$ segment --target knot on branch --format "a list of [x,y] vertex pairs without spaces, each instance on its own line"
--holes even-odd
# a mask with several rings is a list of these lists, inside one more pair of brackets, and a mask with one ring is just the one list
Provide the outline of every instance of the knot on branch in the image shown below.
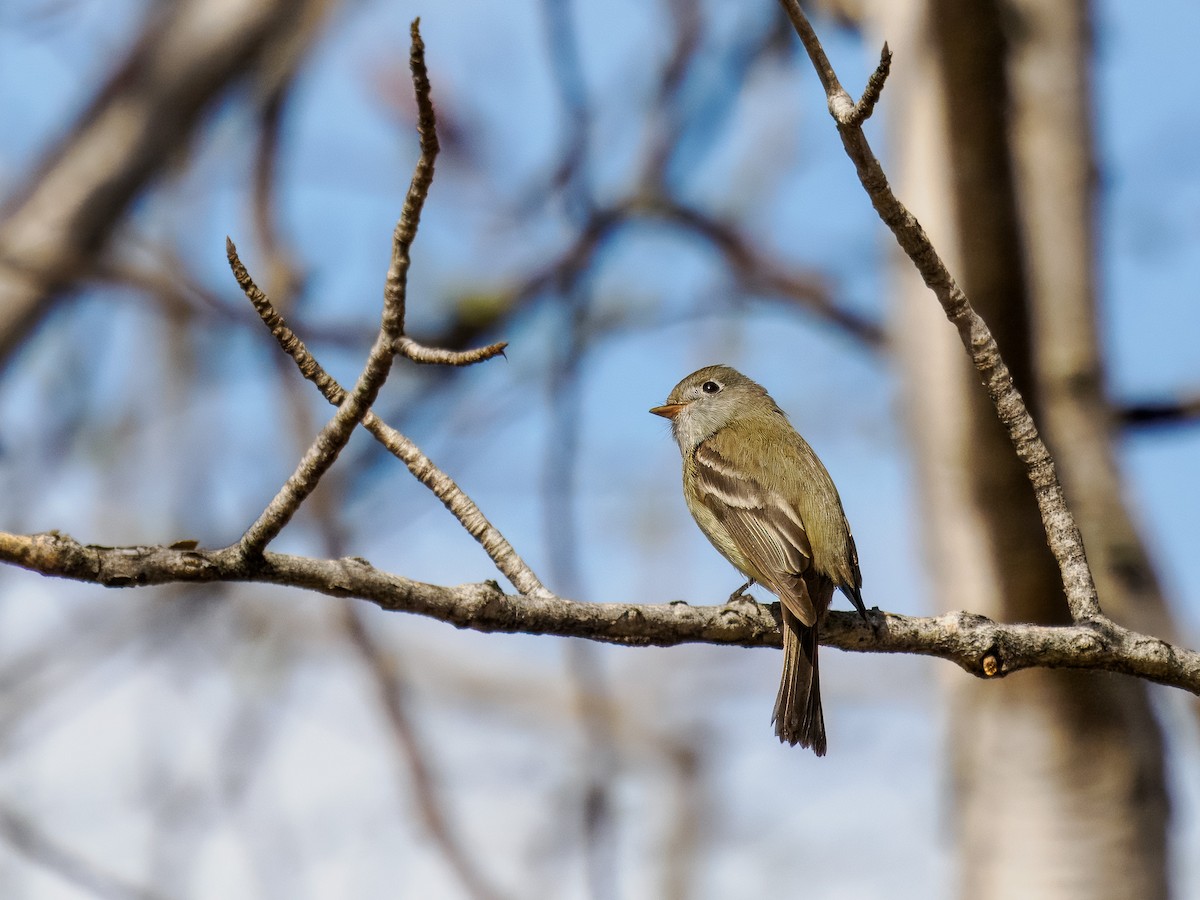
[[995,647],[985,653],[981,661],[980,670],[982,677],[989,679],[994,678],[1003,674],[1003,666],[1001,658]]

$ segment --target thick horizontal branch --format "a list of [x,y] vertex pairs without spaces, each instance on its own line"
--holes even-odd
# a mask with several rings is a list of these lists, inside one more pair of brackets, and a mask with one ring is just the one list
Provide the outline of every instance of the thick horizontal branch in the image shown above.
[[[58,532],[19,536],[0,532],[0,559],[38,573],[111,587],[129,587],[188,582],[255,582],[308,589],[337,597],[367,600],[387,610],[419,614],[480,632],[525,633],[580,638],[633,646],[709,643],[753,647],[780,647],[777,603],[769,606],[745,599],[716,606],[692,606],[681,601],[663,604],[583,603],[551,595],[526,596],[506,594],[495,582],[449,586],[430,585],[380,571],[361,558],[322,560],[267,552],[249,562],[234,548],[201,551],[188,542],[172,547],[87,547]],[[873,610],[869,625],[852,613],[831,612],[821,632],[822,644],[857,652],[910,653],[950,660],[977,677],[994,678],[1032,667],[1092,669],[1128,674],[1200,694],[1200,653],[1121,628],[1104,619],[1070,626],[1007,625],[961,611],[936,617],[909,617]]]

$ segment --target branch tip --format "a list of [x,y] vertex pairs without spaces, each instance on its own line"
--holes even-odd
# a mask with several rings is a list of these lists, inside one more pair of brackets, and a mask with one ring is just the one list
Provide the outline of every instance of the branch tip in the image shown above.
[[396,342],[395,348],[397,353],[418,364],[434,364],[456,366],[465,366],[488,360],[497,356],[504,356],[508,342],[502,341],[483,347],[462,351],[457,351],[427,347],[406,336],[402,336]]
[[889,75],[893,55],[885,41],[880,56],[880,60],[875,70],[869,78],[861,98],[853,107],[841,123],[850,127],[860,127],[872,114],[881,96],[884,86]]

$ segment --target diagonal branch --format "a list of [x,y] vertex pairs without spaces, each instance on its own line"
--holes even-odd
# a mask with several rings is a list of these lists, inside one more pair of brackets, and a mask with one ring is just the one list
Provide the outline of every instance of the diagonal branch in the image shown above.
[[[577,602],[551,594],[509,595],[493,582],[448,587],[427,584],[377,570],[360,557],[325,560],[265,552],[260,560],[246,560],[235,546],[218,550],[86,546],[59,532],[23,536],[0,532],[0,560],[46,575],[112,587],[133,587],[173,583],[254,582],[301,588],[341,598],[368,600],[384,609],[418,614],[484,633],[526,633],[572,637],[631,646],[666,646],[701,643],[754,647],[779,647],[778,604],[763,605],[744,598],[719,606],[691,606],[682,602],[651,604]],[[909,617],[873,610],[868,624],[849,612],[830,612],[820,639],[826,645],[857,652],[911,653],[949,660],[977,677],[994,678],[1035,667],[1102,670],[1136,676],[1200,695],[1200,653],[1121,627],[1101,616],[1067,626],[1004,624],[961,611],[936,617]]]
[[438,146],[435,117],[430,96],[431,90],[424,61],[424,45],[419,33],[419,19],[411,25],[411,48],[410,61],[418,108],[418,129],[421,151],[393,237],[393,252],[386,278],[381,326],[356,385],[343,399],[336,413],[317,436],[283,486],[260,516],[247,530],[237,545],[241,553],[248,557],[257,557],[282,530],[335,461],[358,423],[373,404],[392,366],[396,341],[403,335],[407,277],[412,242],[415,238],[423,205],[431,185]]
[[164,896],[155,890],[131,883],[97,864],[85,859],[72,849],[62,844],[28,818],[5,806],[0,808],[0,838],[13,850],[19,853],[33,863],[92,896],[104,900],[164,900]]
[[49,312],[59,295],[92,269],[133,201],[170,168],[197,133],[215,102],[242,79],[253,79],[260,89],[276,70],[293,67],[317,32],[322,18],[337,5],[331,0],[271,0],[249,4],[230,4],[220,0],[191,0],[156,6],[143,33],[64,138],[32,176],[27,187],[0,210],[0,367],[4,364],[29,330]]
[[[993,334],[953,278],[919,222],[896,197],[863,132],[857,106],[840,83],[798,0],[779,0],[806,49],[824,89],[843,144],[876,211],[916,267],[927,286],[934,292],[970,355],[1032,485],[1051,551],[1058,563],[1070,612],[1076,623],[1103,619],[1093,577],[1087,562],[1080,530],[1066,503],[1053,458],[1046,447],[1002,357]],[[879,95],[890,55],[885,46],[884,56],[867,95]]]

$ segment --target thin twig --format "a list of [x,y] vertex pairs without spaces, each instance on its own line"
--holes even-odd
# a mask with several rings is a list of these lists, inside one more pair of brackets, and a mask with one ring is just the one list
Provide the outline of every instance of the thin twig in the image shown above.
[[[390,452],[404,463],[411,473],[435,495],[481,545],[503,575],[523,594],[534,594],[547,592],[540,580],[503,536],[487,519],[472,500],[409,439],[385,423],[368,410],[362,418],[362,425]],[[236,247],[228,240],[227,253],[233,274],[247,297],[284,351],[290,355],[305,378],[314,383],[330,403],[340,406],[346,395],[342,387],[320,365],[301,340],[288,326],[267,297],[255,284],[238,257]]]
[[[0,532],[0,560],[40,573],[110,587],[132,587],[170,583],[255,582],[302,588],[338,597],[368,600],[387,610],[415,613],[484,633],[525,633],[574,637],[630,646],[669,646],[698,643],[779,648],[778,604],[764,605],[745,599],[719,606],[691,606],[682,602],[651,604],[579,602],[550,594],[509,596],[493,582],[446,587],[422,583],[378,570],[361,558],[323,560],[268,552],[258,561],[243,558],[236,546],[215,550],[179,549],[157,546],[109,547],[85,546],[58,532],[24,536]],[[1119,626],[1101,616],[1068,626],[1002,624],[963,611],[935,617],[909,617],[873,610],[869,624],[850,612],[830,612],[821,634],[822,643],[845,650],[917,654],[949,660],[977,677],[992,678],[1035,667],[1103,670],[1135,676],[1200,695],[1200,653]]]
[[[385,282],[384,305],[380,328],[357,383],[341,402],[336,413],[316,437],[289,478],[257,520],[249,527],[237,545],[240,552],[248,557],[257,557],[286,525],[335,461],[357,425],[372,405],[392,366],[395,343],[403,333],[407,274],[410,262],[410,251],[418,226],[421,212],[433,178],[434,162],[438,149],[435,119],[424,60],[424,46],[419,33],[419,20],[414,20],[410,31],[412,40],[410,61],[419,114],[418,123],[421,151],[394,234],[392,256]],[[227,239],[227,249],[233,245]]]
[[870,77],[862,96],[848,117],[846,124],[851,127],[860,127],[872,114],[881,96],[883,88],[890,71],[892,54],[886,41],[882,49],[879,64]]
[[414,362],[422,364],[458,366],[467,366],[503,355],[508,343],[503,341],[486,346],[463,351],[457,351],[427,347],[406,336],[401,336],[396,343],[396,352]]
[[935,293],[948,318],[956,327],[1022,463],[1032,485],[1050,547],[1060,569],[1070,613],[1077,623],[1103,618],[1093,577],[1088,565],[1079,528],[1066,503],[1053,458],[1046,447],[1002,357],[992,333],[949,272],[919,222],[895,196],[880,165],[860,127],[854,123],[856,105],[842,87],[798,0],[780,0],[806,49],[823,87],[842,142],[876,211],[913,262],[927,286]]

